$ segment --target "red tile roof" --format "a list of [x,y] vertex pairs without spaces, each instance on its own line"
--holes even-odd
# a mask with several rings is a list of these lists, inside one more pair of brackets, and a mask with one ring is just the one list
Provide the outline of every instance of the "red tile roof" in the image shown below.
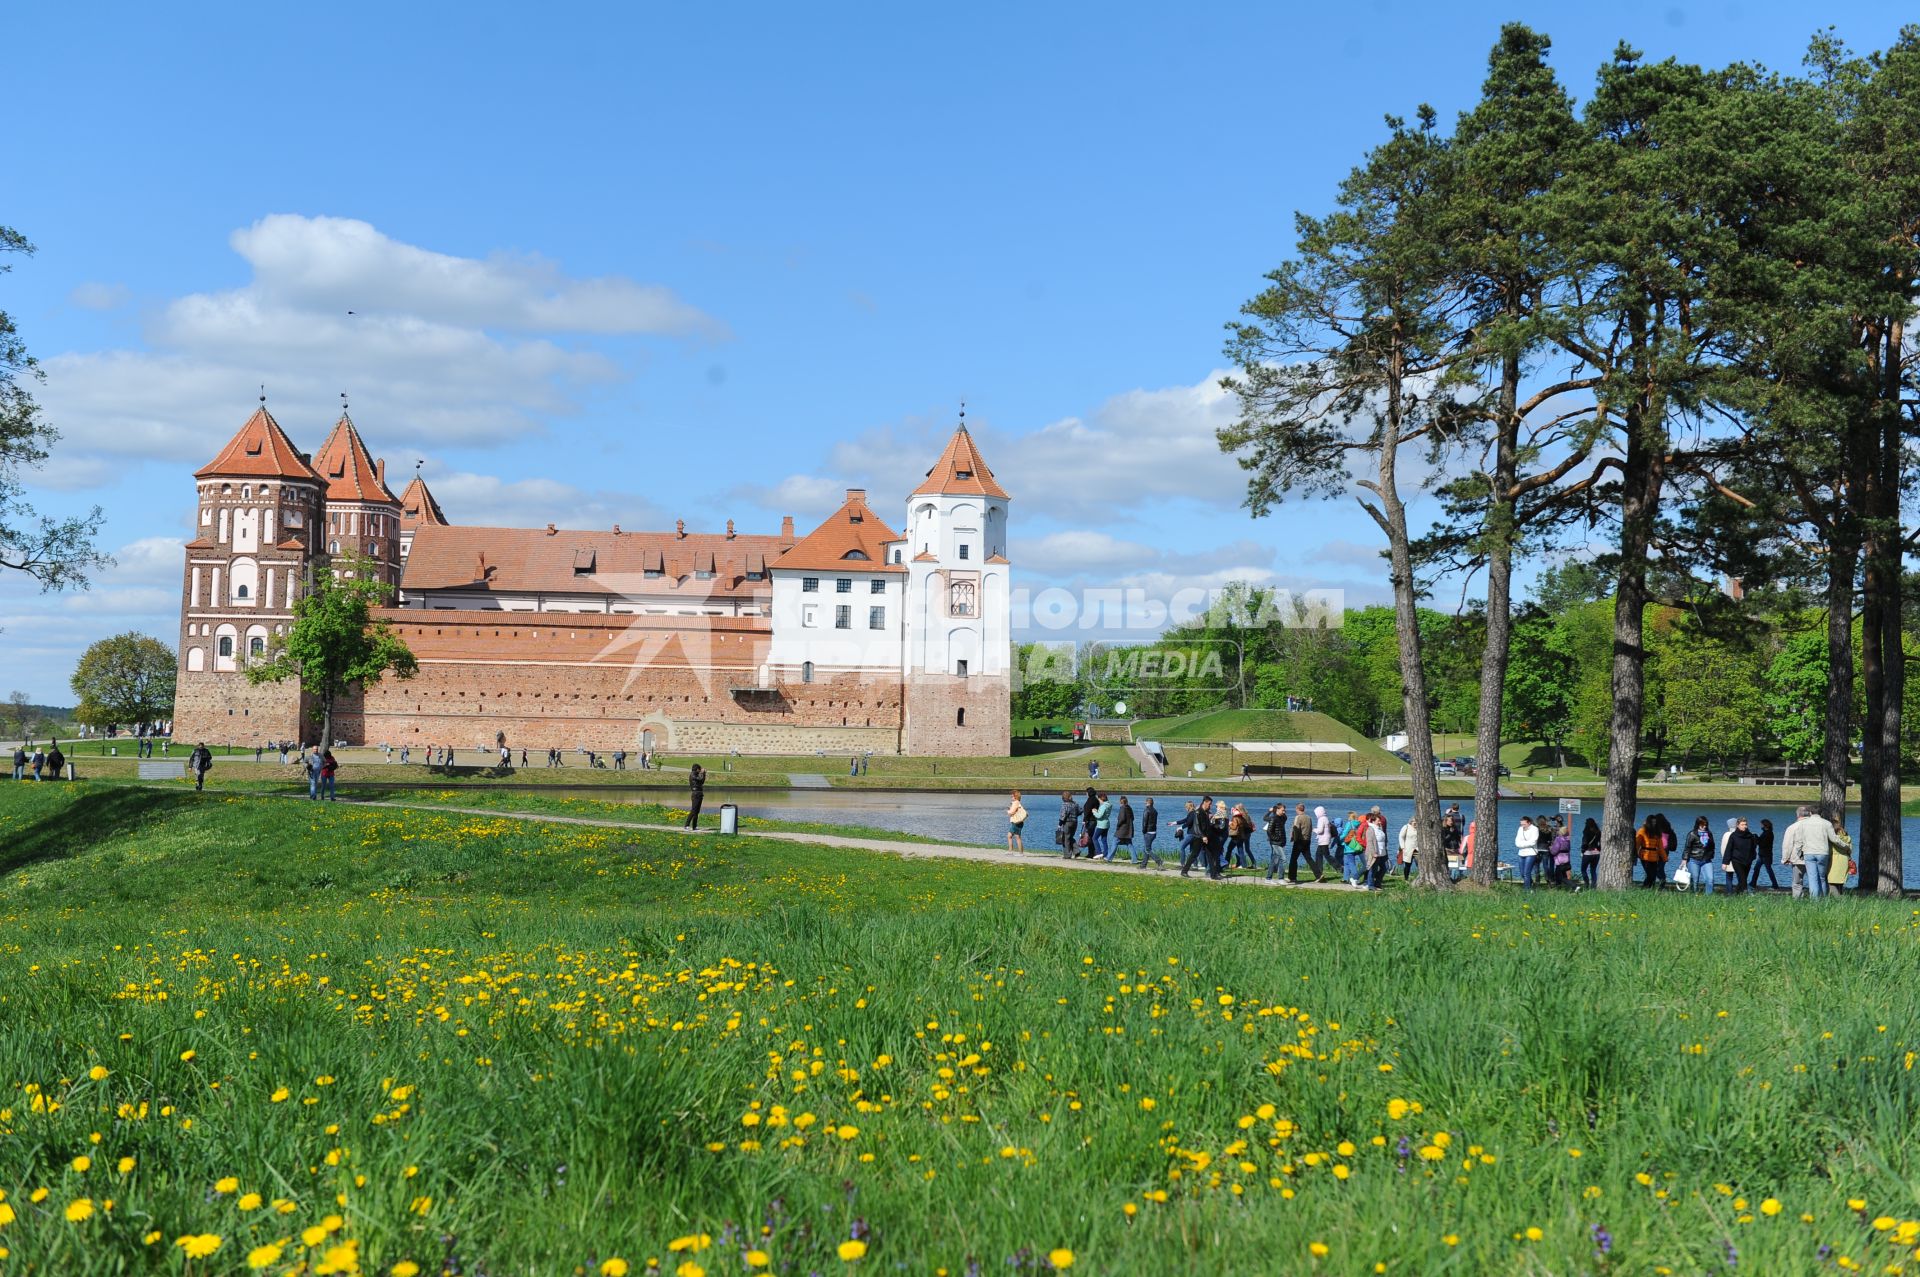
[[[791,543],[775,536],[655,533],[494,528],[421,523],[416,526],[401,585],[407,593],[441,590],[500,594],[683,595],[692,603],[709,596],[724,599],[747,598],[770,590],[770,582],[745,580],[748,571],[759,571]],[[694,574],[710,570],[715,574],[706,580]],[[663,575],[647,578],[649,570]]]
[[400,496],[402,529],[413,529],[424,524],[445,526],[449,522],[421,477],[417,473]]
[[888,562],[888,544],[902,540],[866,504],[864,489],[850,489],[842,506],[816,529],[798,542],[772,565],[778,569],[845,570],[903,572],[905,567]]
[[195,472],[195,477],[279,478],[316,481],[318,474],[304,459],[263,404],[247,420],[236,434],[213,460]]
[[1010,499],[996,481],[981,456],[965,425],[957,429],[939,460],[928,472],[926,480],[915,490],[914,494],[976,495]]
[[314,458],[313,468],[327,482],[326,499],[332,501],[399,503],[383,482],[383,468],[375,463],[350,419],[343,415]]

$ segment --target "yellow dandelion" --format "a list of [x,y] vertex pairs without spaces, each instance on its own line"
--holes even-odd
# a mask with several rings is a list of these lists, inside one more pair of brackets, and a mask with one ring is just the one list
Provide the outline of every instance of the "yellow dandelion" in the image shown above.
[[[248,1253],[246,1259],[248,1267],[255,1270],[267,1268],[275,1263],[283,1253],[282,1247],[276,1244],[270,1243],[253,1248]],[[399,1265],[393,1270],[397,1277],[399,1273]]]
[[771,1257],[767,1252],[759,1250],[749,1250],[744,1258],[750,1267],[759,1268],[767,1267],[771,1261]]
[[290,1092],[288,1088],[284,1087],[278,1087],[270,1094],[270,1103],[281,1103],[286,1101],[290,1096]]
[[1055,1248],[1048,1253],[1049,1263],[1056,1269],[1063,1270],[1069,1268],[1073,1265],[1075,1257],[1072,1250],[1065,1248]]
[[1410,1106],[1406,1100],[1399,1098],[1393,1098],[1388,1101],[1386,1108],[1389,1118],[1396,1121],[1402,1119],[1406,1116]]
[[867,1252],[866,1242],[856,1239],[851,1239],[839,1244],[837,1248],[837,1254],[841,1260],[849,1263],[857,1261],[864,1257]]
[[598,1270],[601,1277],[626,1277],[629,1272],[629,1265],[625,1259],[618,1257],[611,1257],[601,1263]]
[[179,1059],[183,1062],[191,1062],[196,1056],[196,1052],[191,1048],[181,1052]]
[[219,1249],[222,1243],[222,1237],[212,1234],[183,1235],[176,1239],[175,1245],[181,1249],[189,1259],[197,1259],[206,1257]]
[[419,1265],[413,1261],[403,1260],[393,1265],[389,1271],[391,1277],[417,1277],[420,1271]]
[[1542,1229],[1536,1226],[1530,1226],[1525,1231],[1526,1239],[1531,1242],[1538,1242],[1544,1239],[1544,1233]]
[[678,1253],[683,1251],[696,1252],[706,1249],[711,1243],[711,1236],[704,1234],[696,1234],[679,1237],[669,1242],[668,1248],[671,1252]]
[[252,1211],[258,1209],[264,1203],[261,1194],[250,1192],[240,1196],[236,1202],[237,1208],[242,1211]]
[[105,1067],[101,1065],[95,1065],[89,1071],[88,1076],[91,1080],[100,1081],[109,1076],[109,1070]]
[[84,1154],[73,1157],[70,1164],[72,1170],[76,1173],[85,1173],[91,1168],[92,1162],[90,1157]]
[[214,1191],[219,1194],[228,1194],[237,1191],[239,1184],[238,1178],[233,1176],[225,1176],[215,1182]]
[[126,1174],[131,1172],[136,1166],[136,1159],[131,1156],[124,1156],[119,1158],[116,1164],[116,1168],[120,1174]]
[[700,1265],[691,1260],[681,1262],[676,1269],[676,1277],[706,1277],[706,1270]]
[[70,1202],[65,1209],[65,1216],[68,1221],[76,1223],[82,1222],[92,1217],[95,1209],[92,1200],[88,1198],[78,1198]]
[[858,1128],[849,1124],[843,1124],[836,1129],[835,1133],[842,1141],[850,1141],[857,1137],[859,1133]]
[[1325,1258],[1330,1252],[1329,1247],[1323,1242],[1316,1241],[1309,1244],[1309,1252],[1316,1258]]

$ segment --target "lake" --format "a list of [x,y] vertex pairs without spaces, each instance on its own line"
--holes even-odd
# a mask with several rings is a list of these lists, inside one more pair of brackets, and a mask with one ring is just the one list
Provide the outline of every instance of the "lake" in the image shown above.
[[[842,790],[736,791],[730,794],[717,783],[709,789],[708,812],[724,801],[735,801],[744,815],[865,826],[945,840],[992,845],[1004,845],[1006,795],[945,793],[905,794]],[[1794,804],[1759,802],[1737,805],[1720,802],[1642,804],[1639,817],[1661,810],[1683,836],[1701,814],[1709,818],[1717,841],[1728,817],[1746,816],[1757,832],[1761,818],[1772,819],[1776,833],[1776,863],[1779,836],[1794,817]],[[1309,811],[1321,804],[1335,817],[1379,805],[1393,833],[1412,815],[1411,798],[1305,798]],[[1059,804],[1058,791],[1026,790],[1028,846],[1040,849],[1051,847]],[[1508,830],[1503,859],[1512,859],[1511,830],[1521,815],[1551,815],[1557,810],[1557,798],[1502,800],[1502,823]],[[1920,889],[1920,818],[1903,820],[1906,886]],[[1166,848],[1171,842],[1170,822],[1200,795],[1154,795],[1163,831],[1155,849]],[[1243,802],[1258,822],[1279,799],[1235,799],[1228,791],[1226,798]],[[1575,822],[1576,831],[1587,816],[1600,819],[1600,802],[1587,800]],[[1464,819],[1472,820],[1472,801],[1458,800]],[[658,801],[659,794],[635,794],[634,801]],[[1264,865],[1264,837],[1254,840]],[[1850,813],[1850,824],[1857,831],[1857,813]],[[1107,790],[1117,800],[1120,788]]]

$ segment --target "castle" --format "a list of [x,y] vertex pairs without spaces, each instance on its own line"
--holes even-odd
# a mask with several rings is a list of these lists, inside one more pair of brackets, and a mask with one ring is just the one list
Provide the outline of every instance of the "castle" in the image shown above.
[[785,518],[778,534],[670,532],[454,525],[417,474],[398,496],[345,413],[314,455],[299,452],[263,403],[214,459],[197,471],[198,535],[186,544],[174,738],[210,742],[312,741],[319,731],[296,684],[250,684],[244,670],[293,624],[293,606],[315,575],[351,551],[394,590],[394,605],[377,611],[419,659],[419,674],[406,682],[389,677],[335,707],[335,740],[367,745],[491,747],[502,734],[510,748],[815,754],[1005,755],[1008,750],[1011,647],[1006,495],[962,423],[906,504],[904,534],[894,532],[858,489],[805,537]]

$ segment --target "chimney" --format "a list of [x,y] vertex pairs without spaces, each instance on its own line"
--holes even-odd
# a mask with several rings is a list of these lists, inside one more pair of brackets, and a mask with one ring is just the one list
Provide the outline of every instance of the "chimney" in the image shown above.
[[728,519],[726,523],[726,539],[731,540],[736,536],[734,520]]
[[685,523],[684,519],[676,520],[676,537],[683,540],[686,536]]
[[864,502],[866,491],[864,488],[848,488],[846,491],[846,498],[847,502],[860,501]]
[[376,475],[377,483],[384,488],[385,485],[385,467],[384,458],[375,460]]
[[615,537],[622,535],[620,525],[616,523],[612,528],[612,533]]
[[557,535],[557,528],[555,524],[549,523],[545,529],[546,535],[551,536]]
[[780,535],[783,540],[792,541],[795,537],[795,528],[793,516],[787,515],[782,517]]

